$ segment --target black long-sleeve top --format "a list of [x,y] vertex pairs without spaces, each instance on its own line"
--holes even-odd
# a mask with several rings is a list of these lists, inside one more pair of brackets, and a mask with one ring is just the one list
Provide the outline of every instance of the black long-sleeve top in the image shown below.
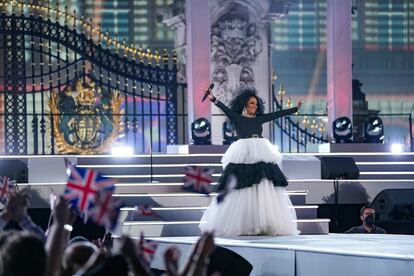
[[262,130],[263,132],[262,124],[274,120],[283,116],[292,114],[298,111],[297,107],[292,108],[274,112],[265,114],[258,115],[255,117],[246,117],[232,110],[225,105],[220,101],[216,99],[215,105],[219,108],[227,115],[234,124],[238,137],[244,139],[242,138],[262,137]]

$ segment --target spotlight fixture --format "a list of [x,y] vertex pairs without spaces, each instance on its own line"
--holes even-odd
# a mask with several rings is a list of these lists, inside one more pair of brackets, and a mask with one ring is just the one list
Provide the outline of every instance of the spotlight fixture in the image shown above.
[[352,124],[351,120],[347,117],[340,117],[335,120],[334,121],[332,127],[333,131],[333,135],[335,143],[351,143],[352,141],[352,134],[353,136],[352,129]]
[[369,118],[365,123],[364,126],[364,132],[365,142],[368,143],[384,143],[384,128],[382,120],[378,117],[377,116]]
[[233,124],[231,121],[225,121],[223,124],[223,143],[224,145],[228,145],[238,140],[237,134]]
[[193,122],[191,126],[192,138],[194,144],[197,145],[210,145],[211,143],[211,127],[209,121],[205,118],[199,118]]

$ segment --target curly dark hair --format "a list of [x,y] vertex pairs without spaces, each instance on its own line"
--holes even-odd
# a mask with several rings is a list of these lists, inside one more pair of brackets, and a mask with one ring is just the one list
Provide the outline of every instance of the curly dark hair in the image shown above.
[[255,97],[257,101],[257,108],[256,115],[260,115],[264,113],[264,103],[262,99],[257,95],[257,91],[255,88],[247,87],[240,87],[236,92],[237,96],[232,100],[230,104],[231,110],[232,110],[240,114],[242,113],[244,107],[247,105],[248,101],[251,97]]

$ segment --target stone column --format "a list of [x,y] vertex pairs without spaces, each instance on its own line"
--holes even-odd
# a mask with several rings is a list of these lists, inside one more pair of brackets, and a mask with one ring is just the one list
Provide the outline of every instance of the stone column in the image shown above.
[[209,1],[203,0],[186,0],[186,42],[187,46],[186,50],[187,62],[186,69],[187,75],[188,97],[188,123],[189,137],[191,140],[191,124],[194,120],[202,117],[207,118],[211,123],[211,106],[209,101],[201,102],[202,97],[204,93],[204,89],[208,87],[210,83],[210,10]]
[[327,129],[332,137],[332,124],[335,119],[342,116],[347,116],[352,122],[352,54],[351,23],[351,0],[327,0],[327,96],[328,124]]
[[187,61],[186,56],[186,29],[185,0],[176,0],[174,3],[164,8],[157,11],[157,19],[168,27],[174,31],[174,46],[177,56],[178,61],[177,64],[178,65],[177,80],[178,83],[187,83],[186,72],[186,65]]

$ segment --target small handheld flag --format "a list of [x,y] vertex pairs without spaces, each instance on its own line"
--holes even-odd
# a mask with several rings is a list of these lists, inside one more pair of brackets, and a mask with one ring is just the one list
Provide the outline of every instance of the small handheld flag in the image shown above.
[[198,166],[190,166],[186,168],[185,173],[184,184],[183,189],[191,191],[200,193],[209,194],[211,191],[212,174],[213,170],[209,168],[205,168]]

